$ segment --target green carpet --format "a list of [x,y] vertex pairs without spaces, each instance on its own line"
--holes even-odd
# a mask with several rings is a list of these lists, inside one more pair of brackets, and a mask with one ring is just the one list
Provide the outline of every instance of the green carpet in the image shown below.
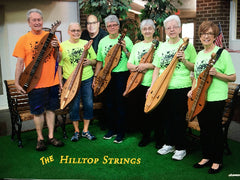
[[[22,133],[23,148],[18,148],[16,142],[11,141],[10,136],[6,136],[0,137],[0,178],[33,179],[98,179],[102,180],[107,179],[111,180],[118,179],[136,179],[141,180],[145,179],[174,180],[178,179],[185,180],[212,179],[210,180],[240,179],[240,176],[235,176],[240,174],[240,143],[229,140],[230,147],[232,151],[232,155],[224,156],[224,169],[218,174],[210,176],[207,172],[208,168],[198,169],[194,169],[192,165],[200,160],[201,154],[199,145],[196,146],[193,151],[188,154],[182,161],[173,161],[170,154],[163,156],[156,154],[155,143],[150,143],[148,146],[141,148],[137,145],[141,137],[139,133],[127,133],[125,141],[121,144],[117,144],[113,143],[113,139],[109,140],[105,140],[101,137],[106,133],[97,126],[97,121],[93,122],[90,127],[90,131],[98,138],[94,141],[90,141],[85,138],[81,138],[78,142],[71,142],[70,139],[73,129],[71,124],[67,125],[67,133],[69,138],[64,140],[65,146],[60,148],[54,147],[49,145],[47,150],[43,152],[39,152],[35,151],[36,141],[36,135],[35,131],[31,131]],[[61,139],[62,135],[62,131],[58,128],[55,136]],[[44,129],[44,134],[47,135],[47,129]],[[82,128],[82,123],[79,124]]]

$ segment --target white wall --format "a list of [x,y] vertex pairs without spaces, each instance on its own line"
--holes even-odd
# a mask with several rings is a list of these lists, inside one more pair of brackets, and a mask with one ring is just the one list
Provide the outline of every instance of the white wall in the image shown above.
[[[237,7],[237,0],[231,0],[230,3],[230,22],[229,39],[229,48],[235,50],[240,50],[240,39],[236,39],[236,32],[237,18],[239,18],[240,17],[240,13],[238,16],[237,13],[237,8],[240,8],[240,7]],[[240,53],[230,53],[233,61],[236,72],[237,80],[235,82],[240,84]]]
[[[4,16],[4,22],[0,22],[0,52],[2,67],[2,80],[14,79],[14,75],[16,62],[16,58],[12,57],[12,53],[14,49],[15,45],[18,40],[20,36],[24,35],[29,29],[26,18],[26,13],[29,9],[34,8],[42,9],[44,21],[44,27],[51,27],[51,24],[57,20],[61,20],[61,24],[57,30],[62,30],[62,35],[63,41],[68,39],[67,29],[70,22],[80,22],[78,3],[77,2],[72,2],[41,0],[37,0],[33,1],[29,0],[12,0],[8,1],[0,2],[0,6],[2,6]],[[0,96],[0,109],[8,109],[6,95],[5,84],[4,86],[4,94]]]

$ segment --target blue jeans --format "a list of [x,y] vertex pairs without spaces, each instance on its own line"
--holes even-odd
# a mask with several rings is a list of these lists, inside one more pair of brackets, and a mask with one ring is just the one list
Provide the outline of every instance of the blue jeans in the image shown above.
[[[79,108],[80,110],[80,101],[82,98],[83,110],[83,119],[88,120],[92,119],[93,117],[93,92],[92,87],[93,77],[90,78],[81,82],[81,85],[79,90],[74,98],[69,105],[70,113],[69,111],[70,116],[70,120],[75,121],[79,121],[80,119]],[[64,82],[66,81],[65,79]]]

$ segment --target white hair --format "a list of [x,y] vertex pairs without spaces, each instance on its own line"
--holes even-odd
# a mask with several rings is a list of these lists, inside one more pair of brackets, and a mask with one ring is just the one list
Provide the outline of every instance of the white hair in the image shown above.
[[35,12],[36,13],[40,14],[43,19],[43,15],[41,10],[36,8],[32,8],[34,9],[30,9],[27,13],[27,20],[31,19],[30,18],[30,14]]
[[140,29],[141,31],[143,27],[147,25],[148,25],[152,26],[155,31],[155,25],[152,19],[146,19],[142,21],[140,25]]
[[78,25],[80,28],[80,32],[81,30],[81,25],[77,22],[71,22],[68,27],[68,31],[72,25]]
[[171,15],[165,19],[163,23],[164,23],[164,27],[166,28],[166,24],[171,21],[176,21],[179,27],[181,27],[181,22],[179,16],[175,15]]

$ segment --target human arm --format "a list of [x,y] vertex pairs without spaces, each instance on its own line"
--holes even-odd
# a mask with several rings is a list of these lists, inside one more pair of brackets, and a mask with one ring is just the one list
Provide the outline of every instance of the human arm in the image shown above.
[[63,80],[62,73],[62,66],[58,66],[58,75],[60,84],[58,85],[60,86],[59,90],[61,91],[63,87],[62,78]]
[[187,95],[189,99],[190,98],[192,97],[192,93],[193,91],[196,87],[196,80],[197,79],[193,78],[192,87],[190,91],[189,91]]
[[185,65],[183,66],[187,66],[185,67],[191,71],[195,70],[194,69],[194,63],[192,63],[189,61],[185,59],[185,56],[184,51],[179,51],[178,53],[177,51],[177,56],[179,60],[180,61]]
[[234,82],[236,79],[236,73],[229,75],[227,75],[217,71],[216,70],[214,67],[212,67],[209,72],[210,75],[214,76],[219,79],[226,82]]
[[150,90],[155,82],[159,75],[159,72],[160,68],[155,66],[152,77],[152,81],[151,85],[147,91],[146,96],[147,99],[147,96]]
[[93,66],[96,65],[97,61],[95,59],[91,60],[90,60],[86,58],[85,57],[83,64],[83,66],[88,66],[89,65]]
[[24,88],[20,86],[19,81],[20,76],[24,69],[24,59],[19,57],[18,56],[17,60],[15,72],[15,84],[17,91],[21,93],[22,94],[27,92],[23,89]]
[[102,67],[103,63],[102,61],[97,61],[96,65],[95,70],[93,81],[92,87],[94,88],[95,84],[95,79]]

